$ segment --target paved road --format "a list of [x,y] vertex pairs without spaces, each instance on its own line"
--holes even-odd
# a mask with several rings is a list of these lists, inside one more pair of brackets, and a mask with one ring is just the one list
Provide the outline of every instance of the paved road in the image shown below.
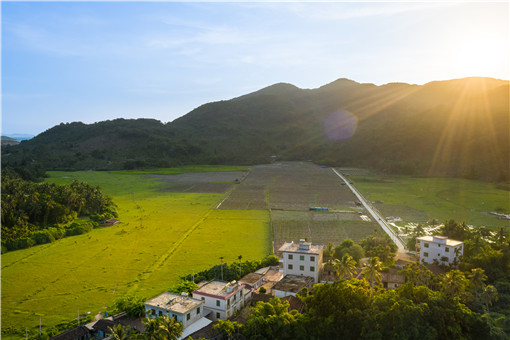
[[375,221],[378,222],[381,227],[388,235],[397,246],[398,248],[398,252],[402,253],[406,252],[406,248],[404,243],[393,231],[389,225],[388,225],[383,217],[379,215],[379,213],[372,208],[369,203],[355,188],[346,178],[334,169],[332,168],[333,172],[343,180],[349,188],[363,205],[367,211],[371,214]]

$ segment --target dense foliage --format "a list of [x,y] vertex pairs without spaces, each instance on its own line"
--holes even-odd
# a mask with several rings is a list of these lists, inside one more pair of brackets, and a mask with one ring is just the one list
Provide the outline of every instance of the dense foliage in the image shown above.
[[130,120],[120,119],[88,125],[81,123],[60,124],[28,141],[2,148],[2,163],[21,169],[36,162],[46,169],[127,169],[147,167],[166,167],[184,164],[247,164],[268,163],[274,154],[284,160],[312,160],[317,163],[370,168],[389,173],[434,176],[454,176],[486,180],[499,180],[505,189],[510,178],[510,142],[507,134],[510,129],[508,112],[509,100],[508,82],[489,78],[467,78],[422,85],[392,84],[378,86],[341,79],[315,90],[303,90],[288,84],[278,84],[236,99],[206,104],[168,124],[149,119]]
[[[15,173],[10,171],[3,171],[2,175],[1,188],[1,216],[2,246],[10,250],[25,248],[37,244],[48,243],[66,236],[75,235],[90,231],[99,220],[116,217],[115,205],[109,197],[104,195],[99,187],[95,187],[75,181],[69,185],[58,185],[46,183],[36,183],[24,180]],[[79,217],[89,216],[91,220],[75,220]]]

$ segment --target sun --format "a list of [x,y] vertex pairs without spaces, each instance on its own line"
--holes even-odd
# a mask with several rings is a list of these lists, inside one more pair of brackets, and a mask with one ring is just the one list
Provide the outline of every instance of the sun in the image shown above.
[[485,36],[479,35],[465,41],[462,44],[457,50],[456,62],[455,67],[457,72],[474,76],[492,76],[503,73],[508,75],[509,69],[509,45],[503,36]]

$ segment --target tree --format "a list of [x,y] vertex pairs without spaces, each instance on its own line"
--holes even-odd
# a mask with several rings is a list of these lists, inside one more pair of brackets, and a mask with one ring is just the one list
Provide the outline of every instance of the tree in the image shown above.
[[196,283],[192,281],[183,281],[178,284],[170,288],[168,291],[175,294],[179,294],[179,295],[184,292],[191,296],[193,291],[194,291],[199,288],[198,287]]
[[480,297],[481,302],[483,303],[486,309],[486,312],[489,313],[489,305],[492,305],[492,301],[497,301],[498,297],[498,293],[496,288],[495,287],[491,285],[487,285],[487,286],[482,287]]
[[371,257],[368,262],[364,267],[362,271],[363,272],[363,276],[367,279],[371,286],[373,288],[375,283],[379,284],[381,280],[381,274],[380,274],[382,263],[380,262],[378,257]]
[[116,325],[108,328],[111,334],[111,337],[115,340],[127,340],[131,338],[132,338],[131,334],[132,333],[127,330],[127,327],[122,325],[123,324],[118,324]]
[[325,249],[324,250],[324,258],[327,259],[331,258],[335,255],[334,254],[335,249],[333,244],[330,240],[327,245]]
[[336,260],[334,266],[336,270],[336,275],[341,279],[346,277],[351,278],[353,277],[356,269],[356,263],[353,258],[349,254],[345,254],[342,258],[341,260]]
[[166,315],[162,315],[164,316],[159,317],[160,320],[158,333],[161,335],[162,339],[169,340],[176,340],[182,335],[183,329],[183,324],[175,319],[176,318],[171,318]]
[[238,256],[239,264],[239,278],[243,277],[242,276],[242,255],[240,255]]
[[213,327],[213,331],[226,337],[226,339],[232,339],[236,333],[238,333],[242,331],[242,329],[243,325],[236,322],[232,322],[228,320],[218,320],[218,324],[214,325]]
[[461,271],[457,270],[452,270],[443,275],[440,282],[441,287],[441,291],[447,295],[453,297],[461,297],[465,291],[467,286],[467,281],[464,275]]
[[113,307],[117,313],[126,312],[128,316],[136,318],[137,317],[141,317],[145,316],[145,310],[144,303],[146,300],[145,298],[132,295],[125,295],[118,298],[114,303]]

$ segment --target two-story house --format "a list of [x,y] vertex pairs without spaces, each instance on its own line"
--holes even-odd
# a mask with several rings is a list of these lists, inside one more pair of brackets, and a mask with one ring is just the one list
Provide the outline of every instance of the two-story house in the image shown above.
[[217,280],[206,283],[193,292],[193,298],[203,301],[204,305],[204,309],[211,312],[210,318],[215,321],[219,319],[224,320],[230,317],[236,312],[244,307],[244,287],[246,286],[235,281],[230,282],[216,281]]

